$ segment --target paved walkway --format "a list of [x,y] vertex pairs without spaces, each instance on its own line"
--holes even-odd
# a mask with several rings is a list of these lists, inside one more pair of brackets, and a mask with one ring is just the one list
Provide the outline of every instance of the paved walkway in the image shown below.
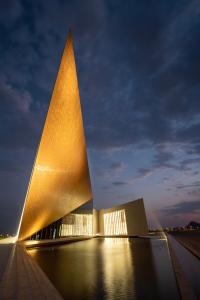
[[62,297],[41,269],[28,253],[27,254],[26,248],[33,247],[47,246],[63,244],[69,243],[76,242],[88,239],[88,237],[81,236],[83,237],[70,237],[58,239],[50,240],[44,240],[36,241],[32,240],[18,243],[14,244],[15,240],[15,237],[2,240],[0,240],[0,300],[36,300],[52,300],[59,300],[63,299]]
[[173,241],[171,236],[167,235],[169,249],[173,266],[177,281],[181,298],[183,300],[196,300],[196,298],[193,290],[191,285],[185,275],[183,270],[181,266],[178,258],[174,250],[173,245]]
[[198,258],[200,259],[200,235],[197,241],[197,239],[194,239],[190,237],[178,236],[174,236],[174,238],[194,255]]
[[23,245],[19,243],[12,246],[12,250],[9,258],[6,263],[7,263],[6,269],[4,274],[1,279],[0,288],[0,300],[30,300],[34,299],[39,300],[48,300],[50,299],[55,300],[59,300],[63,299],[59,293],[47,277],[36,263],[26,251]]
[[8,243],[8,245],[0,244],[0,283],[2,279],[2,275],[3,276],[5,270],[8,263],[8,262],[11,252],[13,245],[9,245]]

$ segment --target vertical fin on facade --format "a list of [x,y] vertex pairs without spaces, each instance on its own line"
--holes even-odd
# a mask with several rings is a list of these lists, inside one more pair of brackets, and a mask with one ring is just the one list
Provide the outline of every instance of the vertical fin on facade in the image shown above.
[[72,37],[71,33],[69,32],[67,40],[62,57],[50,104],[40,142],[36,156],[20,222],[19,226],[18,239],[21,240],[26,239],[36,232],[74,210],[88,201],[92,199],[92,195],[88,164],[80,101],[75,62]]

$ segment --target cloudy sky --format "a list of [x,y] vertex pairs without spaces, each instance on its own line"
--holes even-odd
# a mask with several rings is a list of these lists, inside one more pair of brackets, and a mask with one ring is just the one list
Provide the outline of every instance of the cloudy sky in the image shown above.
[[95,206],[101,208],[143,197],[150,226],[154,225],[156,219],[164,226],[184,225],[193,220],[200,221],[200,56],[200,2],[196,0],[185,1],[167,0],[154,1],[114,0],[74,0],[69,1],[59,0],[55,1],[43,0],[0,0],[0,196],[0,232],[15,232],[23,203],[36,150],[40,137],[58,67],[69,27],[73,33],[81,100]]

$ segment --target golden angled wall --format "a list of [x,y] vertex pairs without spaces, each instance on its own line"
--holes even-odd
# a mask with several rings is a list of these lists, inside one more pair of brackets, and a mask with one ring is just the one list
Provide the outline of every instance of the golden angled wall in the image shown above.
[[86,149],[80,102],[74,55],[72,37],[70,33],[69,34],[62,58],[44,127],[41,139],[33,169],[25,201],[24,209],[22,215],[19,228],[19,240],[25,239],[63,216],[69,213],[81,205],[92,199],[92,195],[89,174]]

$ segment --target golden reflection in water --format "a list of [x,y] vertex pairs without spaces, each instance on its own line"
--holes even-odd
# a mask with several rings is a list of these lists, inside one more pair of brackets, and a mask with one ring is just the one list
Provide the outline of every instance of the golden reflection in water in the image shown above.
[[122,298],[126,295],[130,288],[131,283],[134,292],[135,288],[134,286],[135,284],[135,279],[133,265],[133,258],[131,254],[131,250],[128,238],[105,238],[105,245],[103,248],[103,267],[105,284],[107,296],[106,299],[112,300],[116,299],[120,299],[120,295]]
[[107,213],[106,212],[103,216],[104,220],[104,234],[107,235],[127,235],[127,227],[125,210],[124,209],[122,210],[118,210],[113,212]]
[[141,300],[158,299],[166,300],[173,299],[179,299],[175,280],[169,256],[166,256],[166,242],[156,238],[149,239],[107,238],[104,242],[104,238],[95,238],[89,240],[65,245],[57,247],[41,248],[32,250],[28,250],[40,266],[45,272],[54,285],[63,296],[64,299],[100,299],[104,300],[141,299]]
[[129,244],[129,242],[128,238],[111,238],[107,237],[109,238],[104,238],[104,242],[106,245],[110,245],[112,248],[112,246],[121,244],[122,245]]
[[18,231],[19,240],[25,239],[41,229],[73,211],[78,207],[92,199],[91,187],[88,166],[85,140],[80,102],[72,38],[71,34],[69,34],[62,58],[47,115],[40,143],[36,157],[27,193]]
[[28,249],[28,252],[33,258],[37,255],[38,251],[37,249]]

